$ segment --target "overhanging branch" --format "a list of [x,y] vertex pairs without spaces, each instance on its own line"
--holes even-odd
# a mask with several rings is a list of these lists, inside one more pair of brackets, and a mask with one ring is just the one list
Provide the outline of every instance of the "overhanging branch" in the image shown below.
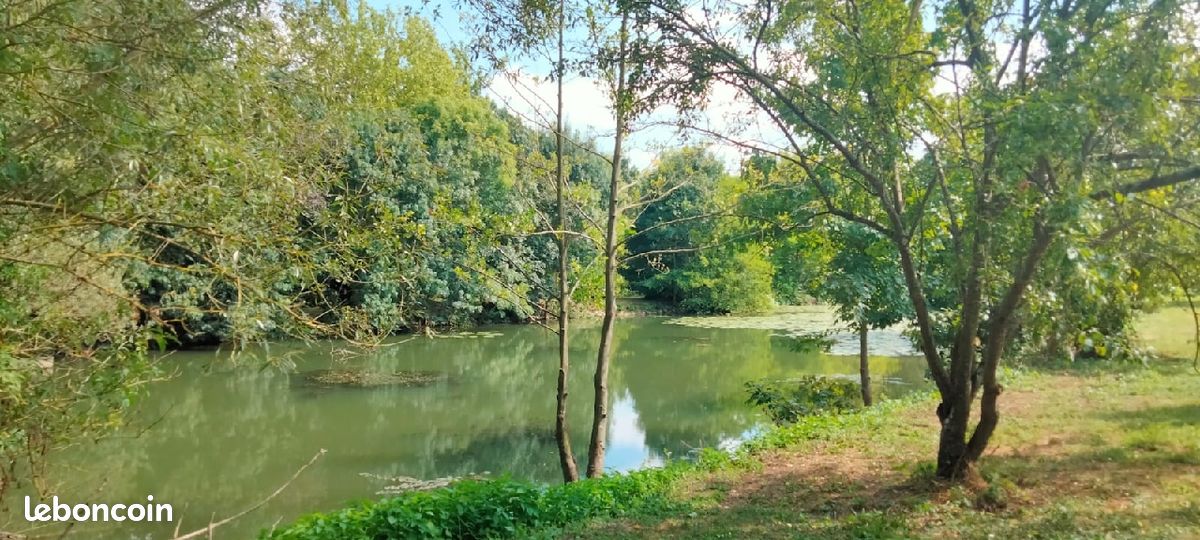
[[1121,185],[1114,188],[1094,192],[1089,196],[1095,200],[1103,200],[1119,194],[1125,195],[1153,190],[1193,180],[1200,178],[1200,165],[1163,175],[1156,175],[1140,181]]

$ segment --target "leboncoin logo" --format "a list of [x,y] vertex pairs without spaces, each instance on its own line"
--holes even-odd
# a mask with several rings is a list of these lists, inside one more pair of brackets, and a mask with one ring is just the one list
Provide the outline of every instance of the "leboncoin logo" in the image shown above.
[[26,496],[24,500],[24,516],[27,521],[34,522],[106,522],[110,521],[121,522],[173,522],[173,507],[169,504],[154,503],[154,495],[148,495],[146,504],[139,503],[127,504],[85,503],[69,504],[60,502],[58,497],[54,496],[49,503],[33,504],[30,497]]

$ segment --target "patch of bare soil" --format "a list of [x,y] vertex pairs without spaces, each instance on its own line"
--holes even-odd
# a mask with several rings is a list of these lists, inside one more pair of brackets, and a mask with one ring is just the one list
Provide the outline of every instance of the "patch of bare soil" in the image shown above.
[[885,510],[893,507],[910,505],[914,499],[929,496],[937,487],[932,484],[911,481],[907,473],[896,468],[893,461],[883,457],[871,456],[856,448],[831,449],[818,447],[803,453],[777,452],[762,457],[763,468],[761,472],[746,476],[740,484],[731,489],[721,506],[727,508],[748,505],[770,504],[777,507],[786,506],[803,513],[817,513],[835,516],[867,510]]

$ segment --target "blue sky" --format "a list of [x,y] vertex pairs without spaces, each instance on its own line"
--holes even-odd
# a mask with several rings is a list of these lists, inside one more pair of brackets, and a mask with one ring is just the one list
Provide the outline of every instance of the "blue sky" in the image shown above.
[[[546,78],[550,67],[547,62],[526,61],[516,63],[505,73],[494,75],[486,93],[490,98],[521,116],[533,120],[550,119],[553,111],[547,104],[554,102],[555,85]],[[564,85],[567,124],[571,129],[596,139],[598,146],[605,152],[611,152],[614,121],[605,84],[591,78],[576,75],[565,78]],[[639,169],[648,168],[661,149],[677,147],[683,144],[704,144],[700,138],[679,133],[675,128],[666,126],[674,117],[672,110],[657,111],[641,121],[634,132],[628,136],[625,151],[627,159]],[[374,8],[410,12],[421,16],[431,21],[444,47],[466,46],[470,39],[458,2],[439,0],[366,0]],[[730,118],[744,119],[755,115],[752,110],[739,103],[731,89],[717,89],[711,105],[705,115],[711,127],[727,127]],[[731,170],[736,168],[741,159],[740,153],[730,145],[710,145],[711,149],[725,160]]]

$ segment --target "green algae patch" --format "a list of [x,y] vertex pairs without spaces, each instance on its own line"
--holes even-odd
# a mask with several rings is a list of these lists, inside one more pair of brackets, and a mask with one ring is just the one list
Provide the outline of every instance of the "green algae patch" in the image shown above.
[[328,369],[307,372],[302,374],[304,382],[316,386],[365,388],[388,387],[394,386],[403,387],[415,387],[426,386],[447,380],[448,376],[444,373],[429,371],[409,371],[381,372],[365,370],[345,369]]
[[701,328],[774,330],[789,333],[797,333],[831,329],[838,326],[835,315],[829,308],[822,306],[795,306],[781,308],[771,314],[755,316],[699,316],[679,317],[668,320],[667,324]]
[[437,339],[486,339],[499,337],[503,335],[501,332],[493,331],[462,331],[464,332],[442,333],[434,333],[429,335],[429,337]]

